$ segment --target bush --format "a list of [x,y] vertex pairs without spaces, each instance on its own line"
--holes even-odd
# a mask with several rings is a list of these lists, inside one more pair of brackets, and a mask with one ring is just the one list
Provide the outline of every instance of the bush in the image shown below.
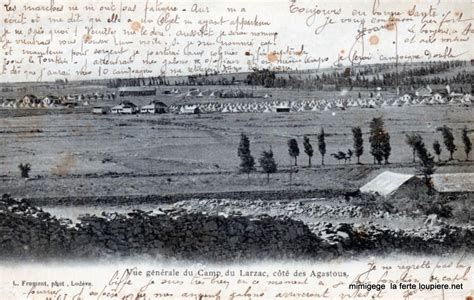
[[25,164],[21,163],[18,166],[19,170],[20,169],[22,179],[23,178],[29,178],[29,173],[31,170],[31,165],[28,163]]

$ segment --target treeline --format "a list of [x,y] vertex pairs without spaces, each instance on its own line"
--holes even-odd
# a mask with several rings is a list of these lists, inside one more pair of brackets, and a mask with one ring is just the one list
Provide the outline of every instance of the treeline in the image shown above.
[[[474,77],[474,73],[464,71],[458,72],[453,76],[431,76],[423,77],[423,75],[414,75],[412,74],[414,70],[408,70],[406,71],[402,71],[398,73],[394,72],[386,73],[381,76],[376,76],[372,78],[371,84],[374,86],[396,86],[398,80],[398,85],[403,86],[416,86],[437,85],[460,84],[472,84]],[[361,82],[356,79],[355,83]],[[367,85],[363,86],[367,88]]]
[[235,75],[229,78],[222,76],[210,75],[206,74],[202,75],[201,74],[188,76],[187,77],[186,79],[179,80],[175,80],[175,85],[193,86],[212,85],[223,85],[221,86],[233,85],[237,82],[236,81]]
[[[125,86],[162,86],[175,85],[184,86],[207,85],[235,85],[243,82],[249,85],[271,88],[282,88],[287,87],[309,89],[323,89],[325,84],[336,85],[336,90],[345,87],[373,88],[383,86],[394,86],[397,82],[397,72],[389,72],[395,69],[395,64],[375,64],[353,68],[347,68],[341,71],[325,72],[321,74],[305,76],[304,78],[296,75],[287,78],[267,69],[255,69],[242,80],[237,80],[235,76],[224,75],[217,72],[192,75],[180,79],[176,78],[170,79],[165,76],[153,76],[141,78],[130,78],[104,79],[81,81],[81,85],[95,84],[100,85],[105,83],[106,87],[114,88]],[[472,63],[468,61],[451,61],[447,62],[422,62],[416,67],[412,67],[411,63],[400,64],[398,75],[399,85],[406,85],[449,84],[455,83],[460,84],[472,84],[474,74],[470,72],[458,72],[452,76],[434,76],[437,74],[444,73],[456,68],[465,67]],[[59,84],[68,84],[67,78],[55,80]],[[310,74],[311,70],[303,72]]]
[[169,79],[164,76],[153,77],[139,78],[117,79],[110,79],[106,81],[107,87],[111,88],[115,88],[125,86],[167,86],[171,85],[180,86],[191,86],[214,85],[220,85],[224,86],[236,84],[236,80],[235,76],[228,78],[223,76],[219,77],[214,74],[211,75],[207,74],[199,74],[197,75],[190,75],[185,78],[181,79],[174,79],[171,83]]
[[384,71],[385,69],[390,70],[394,69],[393,65],[381,67],[378,73],[373,71],[378,68],[370,67],[353,70],[349,67],[342,71],[324,72],[320,74],[306,76],[304,77],[288,75],[288,77],[279,76],[273,71],[266,69],[254,69],[252,73],[248,74],[245,81],[248,85],[257,86],[262,86],[268,88],[283,88],[316,89],[322,90],[324,89],[339,90],[344,87],[372,89],[378,87],[410,86],[411,87],[430,85],[465,84],[472,84],[474,77],[473,72],[459,71],[454,76],[436,76],[436,74],[443,73],[455,68],[466,66],[468,62],[462,61],[455,61],[451,62],[434,62],[414,68],[403,68],[397,72]]
[[106,86],[110,88],[114,88],[126,86],[153,86],[170,85],[169,80],[165,79],[167,78],[163,76],[156,76],[158,77],[136,78],[126,78],[108,79],[106,82]]
[[[458,61],[434,62],[430,61],[421,63],[418,67],[412,68],[412,64],[399,64],[399,67],[406,76],[423,76],[435,74],[443,73],[452,69],[462,67],[467,67],[469,62],[467,61]],[[386,70],[395,68],[395,64],[382,64],[384,65],[365,66],[361,69],[357,71],[359,75],[373,75],[378,74]]]
[[[379,118],[373,118],[369,124],[369,135],[368,139],[370,148],[369,152],[373,159],[373,164],[390,164],[389,160],[392,150],[390,142],[390,135],[383,120],[380,116]],[[413,155],[413,163],[416,163],[416,157],[419,163],[415,166],[419,173],[424,176],[426,184],[431,187],[430,175],[434,174],[436,164],[433,156],[425,145],[421,135],[413,133],[405,135],[405,142],[411,148]],[[345,164],[353,158],[357,158],[357,164],[361,164],[360,158],[364,153],[364,137],[361,127],[354,127],[351,129],[352,137],[352,147],[346,151],[340,151],[329,154],[339,161],[343,160]],[[238,156],[240,159],[240,171],[247,174],[248,177],[252,171],[256,171],[256,162],[251,152],[249,139],[246,135],[242,133],[240,139],[240,143],[238,149]],[[268,150],[264,150],[260,155],[258,162],[263,172],[267,174],[267,182],[269,182],[270,174],[277,172],[278,166],[273,154],[271,146]],[[441,133],[446,151],[450,153],[449,161],[454,160],[453,155],[457,148],[452,129],[445,125],[436,129]],[[326,134],[323,127],[316,135],[317,141],[317,147],[321,157],[321,165],[325,166],[326,146]],[[293,160],[296,167],[298,164],[298,159],[300,152],[298,141],[294,138],[287,140],[288,154]],[[302,142],[304,152],[308,158],[308,167],[312,167],[312,159],[315,152],[309,136],[305,135]],[[469,135],[468,129],[464,127],[461,134],[466,160],[467,162],[472,149],[472,144]],[[440,142],[436,140],[432,146],[434,152],[438,159],[438,163],[441,162],[440,156],[443,150]]]
[[[447,62],[435,61],[423,62],[419,63],[417,67],[412,68],[413,64],[411,63],[403,63],[399,64],[399,69],[407,72],[406,74],[410,76],[425,76],[431,74],[435,74],[442,73],[454,68],[467,67],[470,62],[465,60],[463,61],[457,60],[455,61],[445,61]],[[382,73],[388,70],[392,70],[397,66],[393,63],[391,64],[376,64],[363,66],[358,68],[356,74],[363,75],[374,75]]]

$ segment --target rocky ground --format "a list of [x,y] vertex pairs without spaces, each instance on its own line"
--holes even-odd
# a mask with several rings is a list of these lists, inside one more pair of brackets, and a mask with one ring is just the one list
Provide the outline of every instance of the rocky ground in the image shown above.
[[[396,229],[373,222],[350,223],[321,221],[305,222],[296,218],[304,212],[306,208],[298,208],[300,204],[288,203],[286,208],[294,207],[293,217],[265,214],[257,210],[251,216],[231,212],[230,205],[223,205],[213,199],[208,202],[212,212],[204,212],[197,209],[202,203],[191,205],[188,211],[183,203],[179,203],[173,208],[148,212],[137,210],[124,214],[115,213],[98,216],[85,215],[74,225],[70,220],[60,219],[31,205],[26,201],[18,201],[5,194],[0,201],[0,257],[29,258],[62,257],[67,258],[117,256],[127,256],[141,254],[168,258],[219,261],[271,258],[312,258],[316,259],[359,255],[363,253],[384,254],[395,252],[412,253],[443,254],[465,250],[470,253],[474,247],[474,225],[455,226],[450,225],[433,215],[424,219],[424,223],[419,228],[405,229]],[[310,206],[314,211],[314,215],[339,215],[338,210],[315,204]],[[356,208],[348,208],[340,211],[340,215],[363,216],[363,212]],[[246,209],[251,210],[256,208],[246,205]]]
[[327,199],[321,198],[311,198],[313,199],[293,200],[295,201],[286,200],[266,201],[262,200],[248,201],[242,200],[220,199],[194,200],[181,201],[174,204],[174,207],[183,208],[191,212],[221,212],[229,214],[239,214],[254,215],[270,213],[273,214],[286,214],[291,217],[323,218],[325,217],[333,219],[342,217],[359,218],[369,217],[374,218],[382,218],[385,216],[389,219],[392,215],[385,211],[370,211],[358,206],[342,204],[343,198],[336,198],[331,200],[331,202],[338,202],[341,204],[329,204]]

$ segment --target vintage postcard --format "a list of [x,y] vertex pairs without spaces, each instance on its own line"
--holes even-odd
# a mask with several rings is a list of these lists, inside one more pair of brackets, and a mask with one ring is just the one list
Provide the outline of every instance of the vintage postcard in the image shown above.
[[472,148],[474,137],[473,83],[474,73],[472,0],[194,0],[0,0],[0,299],[50,300],[127,299],[257,300],[262,299],[451,299],[472,300],[474,296],[474,156]]

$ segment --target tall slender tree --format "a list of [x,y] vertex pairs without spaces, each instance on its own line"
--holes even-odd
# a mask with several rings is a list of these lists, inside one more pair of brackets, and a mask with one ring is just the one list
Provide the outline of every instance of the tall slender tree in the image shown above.
[[418,141],[422,140],[422,139],[421,135],[414,133],[410,133],[412,134],[406,134],[405,137],[405,142],[412,150],[413,159],[413,163],[415,163],[416,157],[416,150],[415,145],[416,145]]
[[371,150],[370,152],[374,159],[374,164],[378,163],[382,163],[381,162],[383,158],[383,153],[381,145],[381,138],[380,136],[382,131],[381,129],[383,125],[383,122],[381,118],[374,118],[370,123],[370,134],[369,141],[371,146]]
[[238,156],[241,157],[245,155],[250,154],[250,142],[247,136],[243,133],[241,133],[240,144],[239,142],[238,152]]
[[326,152],[325,134],[324,129],[325,128],[321,128],[320,132],[317,136],[318,140],[318,148],[321,155],[321,163],[324,167],[324,160]]
[[267,175],[267,185],[269,182],[270,178],[270,174],[275,173],[277,170],[277,165],[274,159],[272,150],[270,147],[270,150],[262,152],[260,157],[259,159],[259,163],[263,170]]
[[304,148],[304,152],[307,154],[308,158],[308,166],[311,166],[311,159],[314,153],[312,145],[311,145],[309,137],[305,135],[304,138],[303,144]]
[[464,127],[462,131],[462,138],[464,146],[464,150],[466,155],[466,161],[470,160],[469,159],[469,155],[472,149],[472,144],[469,137],[467,127]]
[[363,136],[362,131],[360,127],[353,127],[352,130],[353,137],[353,141],[354,153],[357,158],[357,164],[360,164],[360,156],[364,155],[363,154],[364,147],[363,146]]
[[442,152],[442,149],[440,144],[438,140],[435,140],[433,144],[433,149],[436,155],[437,155],[438,161],[439,163],[440,161],[440,156]]
[[429,189],[430,192],[433,188],[431,178],[435,171],[436,170],[434,160],[431,154],[428,152],[422,139],[417,141],[414,147],[417,155],[420,161],[420,165],[417,168],[419,172],[423,175],[425,183]]
[[250,142],[248,138],[245,134],[242,133],[241,136],[240,143],[238,149],[238,156],[239,156],[241,160],[240,167],[240,171],[245,173],[248,175],[248,179],[249,177],[251,172],[255,170],[255,160],[253,156],[251,154],[250,146]]
[[290,156],[294,158],[294,165],[297,166],[297,158],[299,155],[299,148],[296,139],[293,138],[288,140],[288,151]]
[[390,136],[385,128],[383,119],[380,117],[378,118],[373,118],[369,125],[370,127],[370,134],[369,141],[371,145],[371,153],[374,158],[374,163],[381,164],[384,159],[386,164],[388,163],[388,159],[391,153]]
[[438,126],[437,131],[440,131],[442,134],[444,143],[446,148],[450,154],[450,159],[448,160],[453,160],[453,154],[457,149],[457,148],[454,142],[454,136],[453,136],[451,128],[445,125],[441,126],[443,127],[439,127]]

